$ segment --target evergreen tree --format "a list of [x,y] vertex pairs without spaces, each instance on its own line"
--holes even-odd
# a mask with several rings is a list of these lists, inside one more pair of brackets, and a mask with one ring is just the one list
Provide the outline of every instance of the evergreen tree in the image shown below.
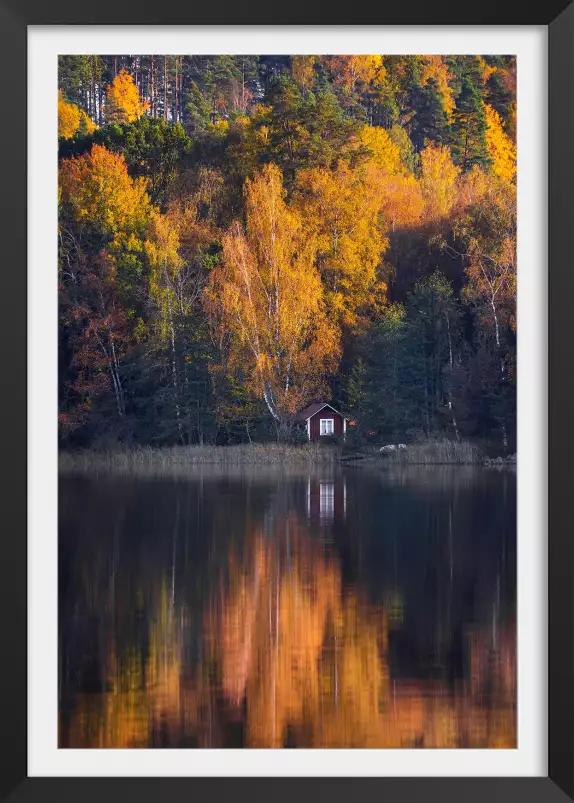
[[358,130],[357,122],[348,118],[345,114],[334,92],[328,88],[319,92],[316,97],[311,96],[309,104],[306,109],[306,121],[309,134],[309,141],[307,146],[308,162],[309,166],[334,166],[338,160],[345,155],[345,147],[352,136]]
[[486,144],[486,131],[487,125],[484,104],[477,86],[466,75],[462,81],[461,91],[457,99],[450,130],[450,145],[455,162],[466,172],[470,171],[475,164],[486,169],[491,163]]
[[504,72],[497,68],[488,78],[486,84],[486,93],[485,102],[493,108],[500,116],[505,123],[508,123],[510,109],[513,98],[513,93],[505,86],[504,77]]
[[254,56],[237,56],[226,55],[217,57],[197,56],[189,57],[186,73],[188,81],[188,87],[185,104],[186,112],[186,124],[190,131],[205,131],[210,124],[223,120],[229,120],[234,114],[247,112],[253,101],[260,93],[258,76],[259,58]]
[[286,75],[282,75],[273,79],[266,98],[271,108],[269,119],[270,125],[270,137],[271,155],[290,180],[294,179],[296,170],[305,158],[309,142],[308,121],[309,110],[312,105],[311,96],[305,97],[297,85]]
[[181,170],[184,157],[190,152],[192,143],[180,123],[172,124],[164,120],[142,116],[132,123],[109,125],[73,142],[61,142],[60,147],[60,158],[67,158],[73,155],[80,155],[90,150],[93,144],[103,145],[109,150],[123,154],[129,172],[132,177],[146,177],[149,181],[148,190],[154,203],[161,201],[165,196],[170,183]]
[[367,414],[364,422],[369,430],[376,432],[383,440],[394,442],[406,439],[409,430],[424,430],[424,364],[411,326],[407,318],[404,306],[395,304],[388,307],[377,322],[367,352],[369,358],[367,373]]
[[438,92],[435,79],[429,79],[425,86],[413,86],[410,104],[415,111],[411,123],[411,138],[416,151],[420,152],[428,142],[444,143],[447,135],[447,121],[442,102]]
[[359,434],[367,419],[369,407],[369,395],[367,383],[367,379],[368,373],[366,363],[360,355],[353,363],[347,379],[345,390],[345,401],[346,411],[354,418]]

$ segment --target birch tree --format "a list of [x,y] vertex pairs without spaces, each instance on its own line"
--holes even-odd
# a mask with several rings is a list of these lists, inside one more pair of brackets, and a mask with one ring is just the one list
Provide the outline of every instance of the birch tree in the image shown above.
[[281,171],[271,163],[246,184],[244,195],[246,226],[236,220],[223,237],[223,263],[213,270],[205,295],[205,303],[215,332],[222,342],[229,368],[246,372],[251,392],[263,399],[278,428],[284,427],[297,410],[325,392],[325,377],[336,369],[340,353],[339,332],[326,318],[321,279],[315,267],[317,239],[305,224],[302,215],[286,205]]
[[376,301],[384,302],[387,287],[379,278],[377,269],[388,244],[379,227],[380,191],[379,174],[353,170],[340,160],[335,170],[316,169],[300,171],[297,183],[297,207],[316,237],[317,263],[323,283],[330,316],[351,330],[359,328],[366,309]]
[[[466,282],[462,296],[476,307],[478,320],[493,337],[501,389],[504,397],[508,392],[507,387],[515,368],[511,362],[514,353],[509,344],[509,334],[516,330],[516,298],[517,284],[516,261],[516,197],[515,186],[511,183],[491,177],[485,182],[480,199],[467,211],[458,232],[463,234],[467,249],[461,255],[465,262]],[[504,450],[508,445],[508,433],[504,413],[500,421]]]

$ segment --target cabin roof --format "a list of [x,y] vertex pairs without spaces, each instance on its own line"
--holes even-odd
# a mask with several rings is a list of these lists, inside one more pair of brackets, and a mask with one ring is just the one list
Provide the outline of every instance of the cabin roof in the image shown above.
[[297,415],[297,420],[304,421],[308,420],[326,407],[342,418],[347,418],[343,414],[338,411],[328,403],[322,402],[316,402],[301,410]]

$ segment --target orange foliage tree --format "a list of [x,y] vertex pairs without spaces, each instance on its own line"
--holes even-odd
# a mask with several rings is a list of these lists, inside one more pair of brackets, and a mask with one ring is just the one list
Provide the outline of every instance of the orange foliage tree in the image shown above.
[[380,210],[385,231],[389,233],[414,228],[421,224],[424,208],[424,203],[420,183],[412,174],[397,174],[386,177],[381,183]]
[[281,171],[271,163],[246,183],[244,192],[246,227],[235,221],[223,238],[223,262],[212,272],[204,300],[217,334],[227,352],[229,369],[246,373],[251,392],[263,398],[277,425],[284,425],[298,409],[323,392],[325,376],[336,369],[340,352],[338,330],[327,320],[320,277],[314,265],[317,246],[316,236],[305,226],[301,213],[286,206]]
[[138,88],[134,82],[132,77],[126,70],[122,70],[116,76],[111,84],[107,86],[108,118],[110,122],[128,123],[134,121],[143,115],[149,107],[149,102],[141,100]]
[[142,267],[143,236],[150,208],[145,179],[131,180],[123,156],[112,153],[102,146],[94,145],[89,153],[61,161],[59,176],[60,202],[60,244],[62,312],[70,322],[77,337],[74,359],[78,377],[75,389],[85,405],[109,383],[115,395],[118,417],[124,417],[125,404],[122,382],[121,359],[128,346],[129,334],[126,293]]

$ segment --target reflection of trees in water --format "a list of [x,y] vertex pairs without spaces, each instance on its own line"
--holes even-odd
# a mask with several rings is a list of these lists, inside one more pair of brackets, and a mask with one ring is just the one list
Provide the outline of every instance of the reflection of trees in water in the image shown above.
[[79,694],[73,713],[68,722],[62,717],[61,724],[62,745],[73,747],[143,747],[177,742],[181,736],[180,722],[182,711],[181,685],[182,669],[180,626],[171,598],[171,591],[166,582],[162,582],[154,615],[149,622],[149,630],[146,635],[147,647],[145,651],[137,644],[120,650],[118,633],[109,632],[105,648],[105,658],[101,666],[103,691]]
[[387,647],[386,622],[383,612],[360,607],[353,592],[343,593],[339,569],[335,561],[324,553],[320,542],[309,539],[293,517],[279,525],[272,540],[257,532],[252,536],[242,564],[236,564],[232,570],[229,588],[223,589],[206,630],[213,635],[212,649],[215,663],[219,670],[222,692],[237,716],[244,718],[245,744],[255,747],[281,747],[286,741],[313,746],[324,741],[323,729],[345,735],[344,742],[349,745],[367,743],[371,740],[369,710],[377,714],[386,697],[387,673],[384,658]]
[[511,747],[515,745],[515,664],[514,629],[472,630],[466,636],[466,678],[449,686],[441,682],[390,679],[388,656],[388,615],[384,605],[367,605],[356,589],[343,587],[339,563],[293,514],[269,517],[263,526],[252,525],[239,546],[230,546],[226,571],[212,587],[203,615],[201,644],[189,644],[196,613],[173,593],[170,576],[165,575],[149,602],[146,634],[129,648],[120,649],[112,628],[104,645],[104,692],[77,694],[74,709],[62,728],[62,744],[76,747],[222,746],[279,747],[285,745],[316,747]]

